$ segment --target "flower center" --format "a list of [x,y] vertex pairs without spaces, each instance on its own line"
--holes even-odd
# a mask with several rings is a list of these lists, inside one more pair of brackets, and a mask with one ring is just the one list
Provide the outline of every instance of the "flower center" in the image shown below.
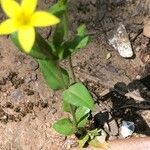
[[26,12],[22,12],[17,16],[16,21],[19,26],[26,26],[30,24],[31,20],[31,16],[30,15],[25,13]]

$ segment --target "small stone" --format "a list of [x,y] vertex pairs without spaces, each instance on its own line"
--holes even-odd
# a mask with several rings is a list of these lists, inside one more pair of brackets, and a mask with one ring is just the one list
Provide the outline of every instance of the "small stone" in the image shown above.
[[51,109],[51,113],[54,114],[57,112],[57,109],[53,107]]
[[140,80],[141,78],[140,74],[139,76],[138,74],[136,77],[137,80]]
[[71,147],[70,143],[67,143],[65,147],[66,147],[67,150],[71,149]]
[[141,56],[141,59],[143,63],[145,63],[149,61],[150,59],[150,55],[148,54],[143,54],[143,56]]
[[26,75],[24,81],[26,82],[24,83],[29,83],[33,81],[36,81],[37,79],[37,74],[35,73],[30,73]]
[[19,89],[15,89],[11,94],[10,96],[12,100],[17,100],[21,98],[22,94],[22,93]]
[[21,64],[20,60],[19,62],[18,60],[16,63],[17,66],[20,66]]
[[78,66],[75,68],[79,71],[81,68]]
[[65,145],[65,147],[67,150],[73,148],[71,147],[75,147],[77,144],[74,139],[67,139]]
[[113,48],[119,52],[120,56],[124,57],[125,58],[131,58],[133,55],[133,53],[130,41],[129,42],[129,38],[125,27],[121,22],[118,26],[118,28],[116,30],[114,35],[112,36],[114,37],[109,38],[109,44],[113,46]]
[[108,53],[106,57],[107,60],[111,58],[112,57],[111,53]]
[[135,127],[134,122],[128,121],[122,121],[121,132],[122,137],[125,138],[133,134],[133,133],[135,129]]
[[31,69],[35,71],[36,70],[37,70],[39,66],[37,62],[36,61],[32,61],[30,62],[31,68]]
[[24,54],[22,54],[22,53],[18,55],[18,57],[19,61],[23,62],[25,59],[26,58]]
[[22,64],[21,61],[20,62],[17,58],[15,61],[14,59],[14,64],[18,67]]
[[4,120],[8,118],[8,117],[9,116],[5,115],[0,119]]

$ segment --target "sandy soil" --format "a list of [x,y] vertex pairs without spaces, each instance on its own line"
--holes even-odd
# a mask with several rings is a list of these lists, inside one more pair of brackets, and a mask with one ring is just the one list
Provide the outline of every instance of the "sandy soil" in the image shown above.
[[[71,1],[70,8],[71,34],[73,34],[78,24],[83,23],[87,24],[88,32],[91,36],[92,40],[88,47],[73,56],[73,65],[78,78],[85,83],[97,103],[95,112],[93,113],[96,127],[101,127],[106,130],[110,137],[109,139],[120,138],[120,131],[121,121],[124,120],[134,121],[136,128],[136,133],[143,136],[150,135],[150,112],[147,104],[141,107],[141,105],[137,105],[137,107],[132,107],[137,104],[137,100],[128,98],[116,90],[116,86],[121,85],[121,88],[133,91],[137,89],[134,81],[139,77],[144,79],[150,75],[150,60],[148,56],[150,55],[149,39],[143,36],[141,31],[143,27],[143,21],[145,16],[142,14],[136,14],[131,13],[136,11],[136,5],[131,3],[124,5],[113,6],[112,10],[108,13],[104,19],[112,17],[115,23],[122,22],[126,27],[133,49],[135,53],[135,57],[131,59],[125,59],[119,56],[118,52],[112,49],[107,43],[107,39],[100,25],[101,23],[98,18],[98,11],[96,1],[84,0]],[[60,118],[63,114],[61,110],[61,102],[60,91],[55,92],[47,87],[41,74],[38,68],[38,64],[30,57],[18,51],[8,37],[0,36],[0,43],[0,114],[0,150],[46,150],[69,149],[77,146],[76,138],[74,136],[67,138],[56,133],[52,128],[53,123]],[[45,9],[53,2],[49,0],[50,1],[40,1],[39,7]],[[114,89],[107,96],[101,97],[101,93],[108,89]],[[140,96],[144,98],[150,98],[149,91],[148,89],[143,97],[141,88]],[[47,36],[49,29],[48,27],[41,31],[44,38]],[[110,129],[105,128],[102,122],[107,122]],[[103,115],[105,111],[109,117],[109,122]],[[109,52],[112,57],[106,59]],[[125,105],[126,107],[118,110],[118,109]],[[105,24],[101,25],[106,29]],[[150,83],[147,79],[145,83]],[[62,64],[66,66],[67,62]]]

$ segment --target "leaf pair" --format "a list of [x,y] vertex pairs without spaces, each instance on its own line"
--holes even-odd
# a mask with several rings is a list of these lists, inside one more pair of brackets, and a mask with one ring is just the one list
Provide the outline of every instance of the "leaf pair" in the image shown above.
[[49,9],[49,11],[61,19],[61,21],[60,23],[56,25],[55,32],[54,32],[52,41],[50,45],[54,48],[54,52],[57,57],[61,60],[66,58],[77,51],[78,50],[85,47],[89,42],[90,40],[89,36],[86,35],[86,29],[85,25],[78,26],[77,33],[72,40],[67,38],[68,26],[66,18],[67,6],[67,0],[59,0],[56,4]]
[[[71,114],[70,105],[76,107],[73,107],[75,112],[75,116],[77,123],[77,125],[74,124],[74,121],[68,118],[62,119],[55,123],[53,127],[54,127],[55,130],[61,134],[68,135],[70,135],[77,132],[79,128],[83,128],[86,127],[86,126],[88,119],[90,111],[94,109],[94,102],[91,96],[85,86],[81,83],[77,83],[71,86],[66,90],[63,93],[64,107],[64,111],[70,112]],[[67,124],[65,124],[66,120],[67,122]],[[64,128],[66,129],[64,133]],[[65,122],[64,121],[65,119]],[[71,129],[73,130],[70,130]]]
[[66,58],[70,56],[74,53],[78,51],[80,49],[85,48],[88,44],[90,40],[89,36],[86,35],[85,25],[83,25],[79,26],[77,30],[78,30],[77,33],[73,39],[66,41],[65,42],[64,37],[65,31],[62,29],[63,23],[62,21],[61,23],[57,25],[56,30],[53,37],[53,42],[51,44],[54,48],[54,52],[57,57],[61,60]]

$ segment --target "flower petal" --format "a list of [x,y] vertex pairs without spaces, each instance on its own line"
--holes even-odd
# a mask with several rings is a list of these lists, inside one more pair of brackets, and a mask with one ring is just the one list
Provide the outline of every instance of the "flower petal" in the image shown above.
[[1,5],[3,10],[8,17],[12,17],[16,16],[16,13],[17,15],[20,10],[20,5],[14,0],[1,0]]
[[54,25],[60,22],[59,18],[58,18],[52,14],[47,12],[42,11],[38,11],[33,14],[31,19],[32,25],[37,27],[38,25],[40,27],[45,26]]
[[0,24],[0,34],[9,34],[13,32],[17,31],[17,27],[15,26],[14,21],[13,19],[8,19],[6,20]]
[[31,28],[24,28],[19,30],[18,33],[18,38],[21,45],[23,49],[26,53],[29,53],[34,43],[35,39],[35,31],[33,27],[29,27]]
[[32,14],[36,8],[37,4],[37,0],[22,0],[21,6],[24,11],[28,14]]

